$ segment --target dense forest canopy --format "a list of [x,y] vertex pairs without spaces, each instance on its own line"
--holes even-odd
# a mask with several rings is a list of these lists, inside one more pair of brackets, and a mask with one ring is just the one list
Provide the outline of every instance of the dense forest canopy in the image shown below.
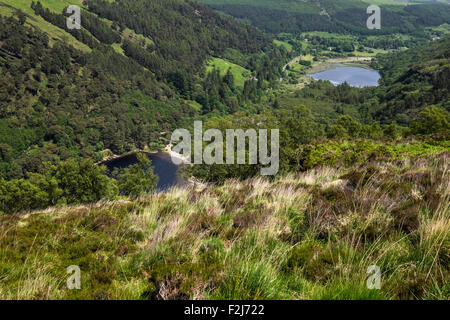
[[412,117],[425,106],[433,105],[442,107],[448,110],[450,109],[450,36],[438,41],[431,42],[427,45],[398,53],[394,53],[379,57],[374,66],[379,68],[383,75],[382,81],[380,86],[377,90],[377,97],[379,98],[381,109],[375,112],[375,117],[385,123],[394,120],[401,124],[407,125]]
[[296,33],[308,31],[330,31],[340,33],[349,33],[365,35],[376,34],[411,33],[421,32],[423,27],[436,26],[450,22],[450,12],[448,4],[440,3],[415,4],[406,6],[400,3],[387,4],[383,3],[381,12],[382,26],[381,30],[367,30],[366,25],[367,15],[366,10],[370,3],[357,0],[330,0],[308,1],[286,1],[268,0],[260,1],[238,0],[200,0],[213,8],[224,12],[239,19],[247,20],[262,30],[276,34],[282,32]]
[[146,48],[133,47],[131,43],[126,42],[122,45],[126,54],[134,56],[138,59],[140,54],[144,55],[142,63],[147,67],[163,77],[172,71],[183,68],[187,72],[199,72],[206,58],[210,56],[221,56],[227,48],[234,48],[245,54],[257,53],[270,43],[269,39],[255,29],[241,24],[237,24],[232,20],[221,16],[206,7],[194,3],[177,0],[157,0],[153,1],[137,0],[121,0],[113,2],[101,0],[87,0],[86,3],[90,10],[102,17],[116,22],[119,29],[127,27],[151,39],[152,43],[148,44]]

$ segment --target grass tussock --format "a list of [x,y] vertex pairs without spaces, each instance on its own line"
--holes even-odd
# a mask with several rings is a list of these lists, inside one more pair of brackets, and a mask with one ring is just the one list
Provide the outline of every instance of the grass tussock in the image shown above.
[[[220,186],[199,185],[133,200],[123,200],[76,207],[53,208],[40,212],[0,217],[0,299],[450,299],[450,225],[448,153],[431,158],[383,163],[372,163],[344,170],[321,168],[297,175],[292,174],[272,181],[256,178],[242,182],[231,180]],[[66,267],[77,264],[81,270],[81,290],[68,290]],[[380,290],[371,290],[366,287],[367,267],[378,265],[382,273]]]

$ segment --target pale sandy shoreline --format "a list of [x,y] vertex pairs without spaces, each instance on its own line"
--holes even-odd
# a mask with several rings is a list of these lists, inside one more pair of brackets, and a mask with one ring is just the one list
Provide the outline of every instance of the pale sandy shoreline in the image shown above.
[[166,155],[172,159],[176,159],[180,163],[179,165],[189,164],[190,162],[188,159],[181,154],[177,153],[172,150],[172,144],[168,144],[163,150],[153,152],[146,150],[137,149],[121,155],[114,154],[110,156],[108,156],[104,158],[100,161],[94,164],[98,165],[102,165],[112,161],[124,158],[130,156],[135,155],[139,153],[143,153],[149,155],[159,155],[163,154]]
[[347,57],[345,58],[337,58],[327,59],[326,61],[322,61],[312,66],[312,68],[308,70],[308,74],[316,73],[335,68],[342,66],[346,66],[353,65],[365,68],[369,68],[368,64],[372,61],[372,57]]
[[173,145],[171,144],[170,144],[165,147],[164,152],[170,155],[172,159],[177,159],[183,163],[181,164],[190,164],[190,160],[185,157],[181,154],[177,153],[172,150]]

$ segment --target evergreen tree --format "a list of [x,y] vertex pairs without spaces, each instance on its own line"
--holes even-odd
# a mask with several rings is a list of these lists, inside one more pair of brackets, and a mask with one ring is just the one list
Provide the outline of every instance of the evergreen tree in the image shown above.
[[133,197],[137,197],[155,190],[158,181],[158,177],[153,173],[153,169],[151,167],[151,162],[149,158],[144,154],[137,153],[138,163],[130,166],[125,169],[117,175],[119,190],[125,195]]

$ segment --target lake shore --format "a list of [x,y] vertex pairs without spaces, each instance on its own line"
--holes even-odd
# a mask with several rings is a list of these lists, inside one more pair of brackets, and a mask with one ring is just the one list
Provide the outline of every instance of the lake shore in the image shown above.
[[309,75],[312,74],[322,72],[327,70],[334,69],[340,67],[359,67],[367,69],[373,69],[369,66],[374,56],[355,56],[353,57],[346,57],[330,58],[326,58],[320,61],[313,61],[312,66],[304,71],[308,73],[299,76],[298,83],[289,85],[292,89],[297,90],[301,89],[313,81],[312,77]]
[[173,145],[169,143],[163,150],[155,151],[151,151],[139,149],[134,150],[124,154],[119,155],[115,154],[105,157],[100,161],[94,164],[99,165],[103,165],[115,160],[118,160],[131,156],[141,153],[146,154],[152,156],[156,155],[160,155],[163,153],[168,156],[172,159],[177,159],[182,165],[191,163],[190,162],[190,161],[181,154],[177,153],[172,150]]
[[320,72],[339,67],[346,66],[355,66],[370,69],[369,65],[373,58],[374,57],[343,57],[341,58],[335,58],[327,59],[324,61],[320,61],[316,63],[313,63],[312,68],[308,69],[308,73],[311,74]]
[[173,151],[172,149],[173,145],[171,144],[170,144],[165,147],[164,152],[171,156],[172,160],[174,160],[174,158],[177,162],[181,162],[182,165],[186,164],[190,164],[190,160],[183,156],[183,155]]
[[351,66],[339,65],[339,67],[335,68],[328,69],[324,71],[307,75],[316,80],[322,80],[330,82],[336,86],[345,83],[352,87],[360,87],[358,88],[378,86],[381,76],[379,72],[375,70],[371,69],[363,68],[359,66]]
[[158,154],[159,151],[152,152],[150,151],[137,149],[121,155],[114,154],[103,158],[102,160],[94,164],[97,165],[103,165],[115,160],[117,160],[131,156],[141,153],[143,153],[149,155],[153,155]]

